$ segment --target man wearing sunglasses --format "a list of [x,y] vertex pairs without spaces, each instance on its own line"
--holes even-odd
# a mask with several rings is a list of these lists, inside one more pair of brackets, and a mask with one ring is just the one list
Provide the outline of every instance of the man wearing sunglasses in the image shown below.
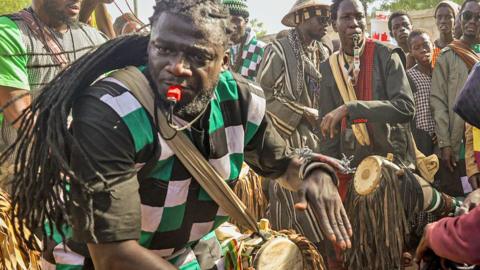
[[[437,134],[440,151],[441,166],[438,174],[439,190],[453,196],[463,196],[466,191],[463,189],[462,178],[466,185],[466,175],[469,177],[470,183],[476,184],[480,175],[480,171],[475,163],[473,155],[473,145],[465,145],[465,123],[453,110],[453,106],[457,96],[458,91],[463,87],[469,73],[474,64],[480,60],[480,59],[473,50],[473,46],[478,43],[478,32],[480,25],[480,1],[476,0],[467,0],[462,5],[460,22],[462,28],[463,34],[459,40],[455,40],[444,49],[438,59],[433,72],[431,96],[431,107],[435,123],[435,133]],[[466,137],[471,137],[470,130]]]
[[[277,130],[288,143],[290,147],[297,148],[307,147],[315,152],[319,150],[318,138],[312,131],[320,126],[317,124],[318,114],[316,96],[319,90],[319,85],[321,78],[319,71],[320,63],[328,59],[330,51],[321,40],[326,34],[326,29],[330,22],[329,13],[330,0],[298,0],[287,15],[282,20],[282,24],[292,28],[286,36],[275,41],[266,48],[264,59],[260,67],[257,79],[264,91],[267,99],[267,109]],[[322,238],[319,224],[309,206],[305,211],[294,210],[293,206],[302,200],[297,194],[282,188],[278,185],[272,183],[268,190],[270,202],[270,220],[274,229],[294,229],[303,234],[312,242],[319,243]]]

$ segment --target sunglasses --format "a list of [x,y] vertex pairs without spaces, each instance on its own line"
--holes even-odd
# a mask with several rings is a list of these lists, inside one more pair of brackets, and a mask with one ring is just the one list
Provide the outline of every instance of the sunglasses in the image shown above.
[[464,11],[463,13],[462,11],[461,17],[462,21],[471,21],[469,20],[474,19],[474,21],[479,22],[480,20],[480,14],[469,11]]
[[326,16],[317,16],[317,19],[319,23],[327,25],[330,25],[331,21],[331,18]]

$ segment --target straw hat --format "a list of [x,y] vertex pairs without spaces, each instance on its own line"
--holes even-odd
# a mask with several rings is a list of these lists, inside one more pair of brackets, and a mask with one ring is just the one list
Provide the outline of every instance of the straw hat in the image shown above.
[[[299,12],[303,12],[315,7],[320,8],[324,7],[329,8],[331,4],[331,0],[297,0],[287,15],[283,18],[281,22],[286,26],[291,27],[296,27],[298,24],[298,18],[295,16],[301,13]],[[323,15],[321,14],[316,14],[319,15]]]

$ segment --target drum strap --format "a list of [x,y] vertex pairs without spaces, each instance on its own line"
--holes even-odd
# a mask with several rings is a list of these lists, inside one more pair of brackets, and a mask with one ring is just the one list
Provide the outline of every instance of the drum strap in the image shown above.
[[208,162],[184,132],[178,132],[170,127],[164,114],[154,103],[155,97],[148,81],[138,68],[134,67],[127,67],[127,68],[116,71],[109,76],[120,81],[128,87],[130,91],[155,120],[155,110],[157,110],[158,121],[157,126],[162,134],[173,139],[165,141],[185,167],[200,185],[227,214],[246,228],[255,232],[259,231],[256,221],[243,203],[213,167]]

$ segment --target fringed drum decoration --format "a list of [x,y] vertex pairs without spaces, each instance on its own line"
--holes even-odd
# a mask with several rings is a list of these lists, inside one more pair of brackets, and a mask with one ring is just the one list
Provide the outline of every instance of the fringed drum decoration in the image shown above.
[[409,223],[416,213],[423,211],[431,212],[440,217],[453,213],[456,205],[454,199],[433,189],[430,183],[413,173],[407,168],[402,168],[392,162],[393,157],[369,156],[360,163],[357,169],[347,195],[346,208],[353,228],[352,249],[347,251],[345,263],[348,269],[365,269],[384,270],[401,269],[402,257],[406,236],[409,232]]
[[[267,197],[264,193],[262,185],[263,178],[254,172],[248,165],[244,163],[241,170],[238,181],[235,186],[234,191],[235,193],[250,211],[250,212],[257,221],[265,217],[268,201]],[[239,227],[242,231],[246,229],[242,227],[239,223],[234,220],[229,220],[234,224]]]
[[[12,224],[11,213],[12,210],[9,195],[4,191],[0,189],[0,270],[35,270],[40,269],[40,252],[29,249],[22,239],[16,235],[13,230],[14,226],[18,226],[18,224]],[[24,228],[25,233],[28,234],[28,230]],[[39,241],[36,245],[40,246]]]

